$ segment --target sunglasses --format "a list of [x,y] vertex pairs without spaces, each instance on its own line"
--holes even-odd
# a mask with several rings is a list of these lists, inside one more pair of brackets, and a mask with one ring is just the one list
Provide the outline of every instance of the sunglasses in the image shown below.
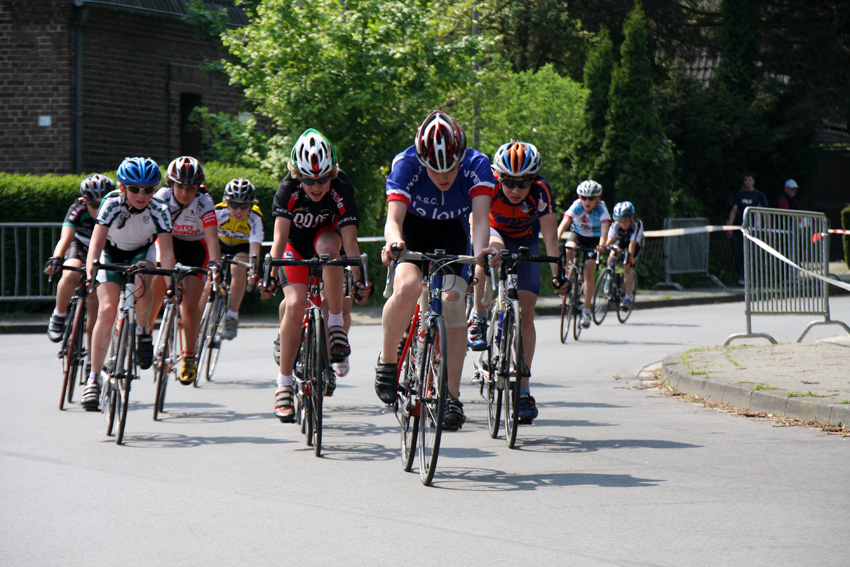
[[155,190],[155,186],[147,186],[125,185],[126,189],[132,193],[136,194],[140,193],[145,194],[153,194]]
[[523,180],[500,179],[501,184],[507,188],[512,189],[517,189],[515,188],[523,189],[527,189],[533,184],[533,179]]
[[237,210],[246,210],[250,209],[253,205],[253,203],[238,203],[228,202],[227,206],[230,208]]
[[304,177],[301,178],[301,183],[305,185],[311,186],[315,184],[319,184],[321,185],[326,183],[330,180],[330,176],[327,176],[315,179]]
[[585,201],[593,201],[595,200],[599,198],[597,197],[580,196],[580,200]]

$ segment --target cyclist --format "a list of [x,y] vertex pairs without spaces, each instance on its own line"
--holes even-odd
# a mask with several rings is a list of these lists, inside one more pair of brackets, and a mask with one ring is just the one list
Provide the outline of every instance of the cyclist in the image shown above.
[[[487,156],[467,147],[465,133],[448,114],[438,110],[431,113],[417,129],[413,145],[395,157],[386,184],[388,212],[385,228],[386,244],[382,251],[382,261],[388,265],[394,256],[394,249],[427,252],[444,248],[448,254],[464,255],[470,252],[470,211],[472,228],[472,247],[476,255],[492,252],[488,247],[490,201],[495,182]],[[397,348],[409,323],[422,289],[422,266],[414,262],[400,262],[397,268],[393,293],[384,306],[382,318],[383,330],[382,351],[377,360],[375,389],[380,400],[387,404],[395,402],[397,389]],[[464,338],[466,323],[464,298],[468,284],[468,270],[462,265],[450,265],[452,274],[445,279],[443,312],[446,320],[447,340],[448,401],[443,426],[451,431],[460,428],[466,420],[459,397],[460,378],[466,349]]]
[[[161,173],[155,161],[148,157],[125,158],[117,170],[118,190],[105,195],[98,212],[96,225],[93,230],[86,262],[87,277],[91,279],[94,262],[131,264],[146,261],[152,267],[156,256],[154,243],[159,235],[161,263],[164,268],[172,268],[174,263],[171,233],[172,227],[170,213],[167,204],[152,195],[161,181]],[[81,400],[82,407],[88,411],[98,411],[100,392],[99,376],[107,353],[113,325],[116,320],[121,281],[121,275],[113,272],[98,271],[96,292],[99,304],[97,319],[92,334],[91,360],[92,366]],[[140,368],[146,369],[151,366],[153,358],[151,327],[147,325],[152,307],[153,294],[149,291],[151,276],[139,274],[136,278],[137,345],[136,356]]]
[[[312,128],[303,132],[293,147],[288,166],[289,172],[284,178],[274,198],[274,235],[271,253],[272,258],[306,259],[326,254],[331,258],[339,258],[341,248],[352,259],[360,256],[356,235],[359,214],[350,180],[339,167],[335,148],[323,134]],[[293,404],[293,367],[300,343],[303,318],[307,304],[308,267],[302,266],[287,266],[282,269],[272,268],[273,285],[260,291],[264,298],[271,297],[279,280],[284,289],[284,295],[280,329],[281,352],[275,397],[274,414],[284,423],[295,420]],[[343,361],[350,353],[350,346],[343,325],[343,267],[329,266],[323,269],[324,290],[329,313],[327,321],[331,361]],[[329,396],[336,387],[332,375],[326,387]],[[355,266],[355,278],[360,279],[360,268]]]
[[584,304],[582,309],[581,326],[587,329],[591,323],[590,307],[593,293],[593,282],[596,254],[604,251],[611,219],[605,203],[601,200],[602,186],[594,180],[584,180],[577,187],[578,197],[565,212],[557,230],[558,239],[568,230],[566,246],[568,267],[567,279],[571,277],[569,265],[575,255],[577,246],[596,249],[586,254],[584,268]]
[[[556,233],[557,225],[553,201],[548,183],[538,174],[541,164],[540,154],[534,145],[526,142],[512,141],[499,147],[494,156],[492,166],[497,182],[493,190],[489,216],[490,236],[489,246],[497,256],[504,247],[515,253],[521,246],[528,247],[530,255],[539,255],[539,234],[542,233],[547,255],[557,257],[560,251]],[[521,310],[521,323],[524,357],[528,372],[523,375],[520,386],[519,419],[530,423],[538,414],[535,399],[531,396],[529,383],[531,366],[536,343],[536,333],[534,323],[534,310],[540,290],[541,267],[539,263],[521,262],[518,266],[518,298]],[[486,350],[487,309],[483,302],[485,287],[485,267],[476,266],[477,282],[474,289],[474,311],[469,329],[468,344],[473,351]],[[555,289],[564,286],[558,276],[558,264],[550,264]]]
[[[216,265],[221,269],[217,222],[214,202],[204,186],[205,174],[202,165],[195,157],[182,156],[172,160],[167,169],[166,186],[157,192],[156,197],[168,204],[173,227],[173,247],[175,260],[185,266],[204,267]],[[181,367],[177,377],[182,385],[190,385],[196,380],[198,362],[195,356],[201,318],[200,299],[204,289],[203,275],[184,278],[183,283],[183,298],[181,304],[182,327],[184,340]],[[155,324],[166,290],[164,276],[155,276],[154,281],[154,306],[150,318],[151,328]]]
[[[64,257],[63,264],[79,268],[84,265],[99,206],[104,195],[115,189],[114,181],[108,177],[96,173],[83,180],[80,184],[81,197],[70,206],[66,214],[59,239],[44,271],[47,275],[53,273],[53,260]],[[58,342],[62,340],[68,305],[81,276],[77,271],[63,271],[56,289],[56,304],[49,323],[47,333],[51,342]],[[95,323],[98,304],[96,296],[92,296],[87,303],[87,321],[86,330],[90,348],[91,344],[91,332]],[[90,372],[90,359],[86,364],[86,373]]]
[[[224,190],[223,201],[215,206],[215,213],[217,217],[219,244],[222,255],[231,254],[234,260],[248,262],[250,257],[259,257],[261,245],[264,238],[263,215],[256,199],[256,191],[254,185],[247,179],[237,178],[229,181]],[[240,306],[249,280],[252,285],[257,285],[258,273],[250,273],[244,268],[234,264],[231,268],[230,294],[231,304],[225,318],[222,339],[233,340],[238,332]]]
[[641,220],[635,217],[635,210],[633,204],[629,201],[623,201],[615,205],[613,209],[613,218],[615,222],[611,225],[605,246],[615,246],[619,251],[611,254],[608,261],[609,268],[616,261],[624,256],[622,251],[627,249],[629,253],[629,261],[623,265],[624,282],[626,289],[626,294],[621,303],[622,308],[627,309],[631,307],[634,296],[634,290],[633,267],[644,242],[643,224]]

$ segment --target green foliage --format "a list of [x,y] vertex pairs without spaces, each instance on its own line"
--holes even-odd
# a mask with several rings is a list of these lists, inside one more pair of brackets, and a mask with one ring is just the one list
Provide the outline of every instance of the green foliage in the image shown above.
[[[849,269],[850,267],[850,235],[843,235],[842,237],[845,263]],[[841,222],[843,230],[850,230],[850,205],[841,210]]]
[[203,0],[188,0],[184,3],[188,14],[183,19],[188,23],[194,27],[198,38],[212,43],[219,43],[221,34],[225,31],[228,16],[226,8],[208,9]]
[[718,31],[722,57],[720,66],[717,72],[718,79],[726,85],[730,91],[747,99],[752,96],[757,77],[757,69],[755,63],[758,58],[757,38],[756,29],[757,21],[756,0],[723,0],[721,7],[721,25]]
[[590,178],[605,138],[606,118],[609,105],[609,93],[611,85],[611,79],[615,63],[613,45],[606,30],[602,30],[596,45],[590,50],[584,69],[584,85],[588,92],[584,107],[583,121],[573,147],[573,163],[572,173],[573,179],[579,181]]
[[275,133],[266,142],[271,150],[261,165],[280,173],[295,137],[308,127],[315,127],[331,139],[339,151],[341,167],[353,178],[367,231],[377,231],[376,221],[383,218],[384,203],[383,180],[392,156],[411,144],[413,131],[429,111],[445,103],[445,94],[460,87],[474,84],[473,58],[479,54],[485,39],[468,36],[470,12],[468,2],[353,0],[342,4],[337,0],[319,0],[297,3],[286,0],[270,0],[257,4],[250,26],[226,32],[222,41],[236,61],[224,63],[233,83],[244,87],[246,95],[271,122]]
[[624,41],[621,47],[620,63],[614,69],[609,97],[606,134],[601,153],[592,175],[603,183],[605,199],[610,204],[626,199],[633,201],[638,214],[650,228],[660,227],[669,210],[675,163],[672,143],[664,136],[653,98],[652,65],[649,49],[647,24],[639,3],[631,13],[624,27]]
[[207,107],[195,107],[189,117],[189,122],[201,131],[204,147],[198,158],[204,161],[215,161],[233,164],[249,165],[253,161],[255,166],[259,160],[252,160],[249,151],[262,139],[255,135],[256,119],[253,115],[244,118],[223,112],[211,113]]
[[[533,143],[541,153],[542,159],[541,175],[548,181],[557,200],[564,200],[576,184],[570,174],[570,157],[568,151],[580,126],[585,93],[581,85],[571,79],[560,76],[550,64],[536,71],[513,73],[504,68],[499,72],[488,73],[482,77],[476,96],[480,102],[480,127],[481,151],[492,157],[498,147],[512,139]],[[465,125],[473,125],[472,103],[458,105],[455,118]],[[471,128],[467,127],[467,135],[471,138]],[[556,98],[551,93],[559,93]]]

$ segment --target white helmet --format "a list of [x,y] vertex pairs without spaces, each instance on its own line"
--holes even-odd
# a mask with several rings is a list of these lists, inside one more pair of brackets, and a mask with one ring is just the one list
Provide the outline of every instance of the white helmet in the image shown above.
[[595,181],[591,180],[585,180],[579,184],[577,188],[577,192],[579,196],[588,197],[597,197],[601,196],[602,192],[602,186]]

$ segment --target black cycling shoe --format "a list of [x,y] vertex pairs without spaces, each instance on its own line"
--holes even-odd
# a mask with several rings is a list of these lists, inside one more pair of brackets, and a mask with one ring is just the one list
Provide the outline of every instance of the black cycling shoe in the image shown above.
[[153,358],[153,347],[152,336],[149,334],[139,334],[137,338],[136,354],[137,363],[142,370],[150,368],[152,366]]
[[391,404],[395,402],[397,397],[398,382],[397,371],[397,363],[387,363],[381,362],[379,357],[376,368],[375,390],[380,400],[386,404]]
[[463,405],[460,400],[449,395],[447,401],[443,422],[443,429],[449,431],[455,431],[461,429],[466,420],[463,410]]

